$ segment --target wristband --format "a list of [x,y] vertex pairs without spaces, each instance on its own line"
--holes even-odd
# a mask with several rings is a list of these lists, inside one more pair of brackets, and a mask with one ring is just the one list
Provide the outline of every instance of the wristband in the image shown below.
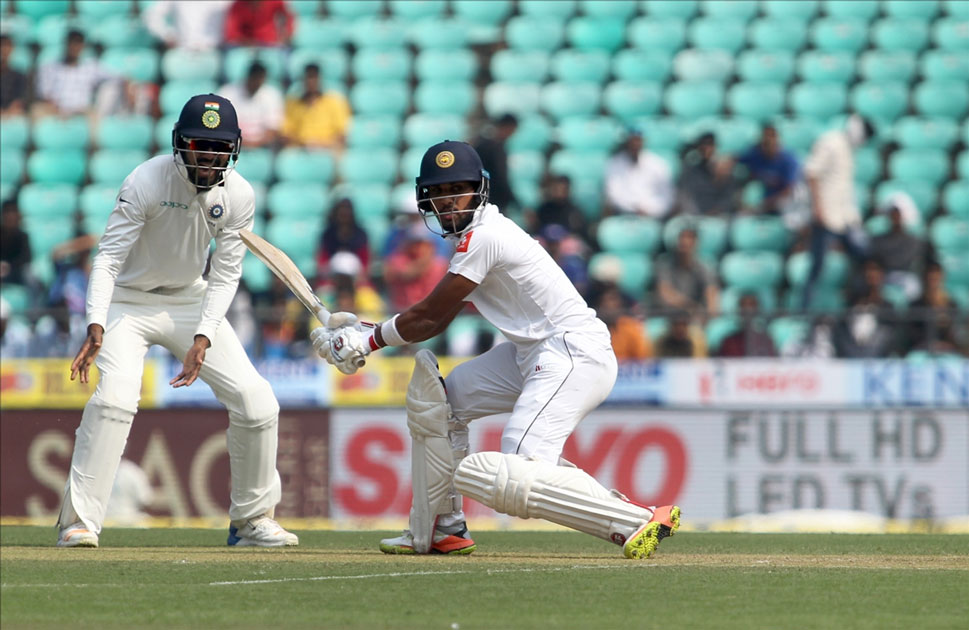
[[398,313],[391,318],[380,324],[380,333],[385,345],[390,346],[398,346],[407,345],[408,343],[400,334],[397,329],[395,323],[399,315]]

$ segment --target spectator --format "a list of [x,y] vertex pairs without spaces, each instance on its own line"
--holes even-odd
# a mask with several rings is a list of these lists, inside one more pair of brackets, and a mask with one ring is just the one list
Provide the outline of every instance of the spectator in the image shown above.
[[538,234],[552,225],[561,226],[574,235],[588,242],[589,235],[587,223],[584,215],[577,205],[573,202],[571,194],[571,179],[565,175],[551,175],[544,181],[544,193],[542,201],[534,213],[529,213],[528,218],[531,234]]
[[26,75],[10,66],[9,60],[14,48],[13,40],[9,34],[3,32],[0,36],[0,116],[19,115],[24,114],[28,96],[27,92],[28,86]]
[[321,237],[320,246],[317,256],[317,269],[319,282],[323,282],[330,273],[329,265],[330,261],[338,252],[345,251],[354,254],[360,261],[364,270],[369,269],[369,245],[367,233],[359,225],[356,220],[353,203],[349,198],[342,198],[332,206],[327,216],[327,222]]
[[209,51],[217,49],[221,45],[224,36],[226,15],[231,4],[230,0],[195,0],[188,2],[181,0],[158,0],[149,5],[142,13],[146,28],[168,48],[180,47],[198,51]]
[[22,227],[22,217],[17,203],[13,198],[3,202],[0,212],[0,282],[24,285],[30,284],[30,268],[32,256],[28,233]]
[[370,283],[360,259],[352,252],[342,251],[335,254],[330,261],[328,277],[323,289],[328,296],[326,303],[333,305],[333,312],[345,311],[356,313],[362,321],[378,322],[385,318],[386,310],[383,299]]
[[32,339],[32,332],[29,325],[20,317],[13,317],[11,304],[0,295],[0,355],[5,359],[26,357],[31,356],[30,348]]
[[[425,227],[424,216],[420,212],[414,195],[410,192],[398,201],[394,210],[391,229],[385,240],[381,254],[381,258],[387,258],[402,244],[411,228],[415,226],[420,227]],[[450,258],[454,251],[454,245],[446,239],[441,238],[434,241],[438,253],[446,258]]]
[[626,314],[626,309],[623,296],[617,287],[613,286],[607,288],[600,293],[595,308],[597,315],[608,327],[611,335],[612,346],[619,361],[630,360],[643,360],[653,356],[653,350],[649,340],[645,333],[643,323],[639,320]]
[[663,218],[670,212],[674,198],[674,189],[671,169],[667,162],[660,156],[644,149],[644,140],[641,130],[632,129],[619,149],[608,161],[605,170],[605,192],[608,212],[640,214],[656,218]]
[[701,358],[706,356],[706,350],[701,333],[698,329],[690,324],[690,315],[688,311],[680,310],[669,318],[669,329],[656,342],[656,356],[663,358]]
[[943,266],[934,261],[927,265],[924,275],[924,290],[920,298],[912,304],[909,311],[911,318],[909,326],[909,350],[921,350],[933,353],[967,354],[966,340],[957,335],[957,323],[960,318],[958,306],[949,294],[945,287]]
[[697,233],[695,228],[688,226],[681,230],[677,238],[677,245],[674,252],[661,255],[657,262],[657,292],[659,305],[669,308],[684,309],[696,315],[717,313],[719,309],[719,290],[716,273],[699,260],[696,254]]
[[771,124],[767,124],[762,129],[759,142],[734,158],[721,161],[717,167],[719,175],[724,176],[732,171],[734,164],[738,163],[746,167],[749,179],[761,183],[764,189],[764,195],[759,211],[766,214],[784,214],[787,205],[793,202],[795,190],[800,177],[800,169],[797,159],[793,153],[781,146],[777,129]]
[[866,246],[861,228],[861,219],[855,198],[854,183],[854,163],[853,150],[863,145],[873,134],[873,127],[869,121],[856,114],[849,117],[844,129],[832,130],[822,134],[814,144],[805,165],[805,171],[811,198],[812,220],[810,239],[811,267],[802,294],[802,308],[806,309],[811,306],[814,288],[830,241],[837,240],[853,258],[862,259]]
[[717,356],[726,358],[749,357],[774,357],[778,355],[772,339],[763,329],[763,322],[760,316],[760,304],[756,293],[744,293],[739,300],[739,306],[741,321],[741,328],[725,337],[721,343]]
[[[85,38],[81,31],[72,29],[67,33],[64,59],[44,64],[40,69],[38,75],[37,99],[32,108],[34,116],[55,115],[66,116],[91,113],[97,90],[103,84],[110,81],[120,81],[126,92],[128,83],[110,71],[93,58],[83,59],[82,55],[85,45]],[[127,102],[131,103],[131,94]]]
[[270,316],[262,321],[261,337],[262,341],[262,357],[271,359],[290,358],[300,358],[306,355],[305,343],[310,325],[310,317],[307,311],[286,286],[274,274],[269,292]]
[[506,150],[506,143],[509,137],[516,131],[518,124],[517,118],[512,114],[506,113],[492,122],[472,144],[480,156],[484,167],[490,174],[490,202],[496,205],[502,213],[508,214],[513,206],[517,207],[518,203],[510,184],[508,169],[508,158]]
[[414,226],[407,234],[401,246],[384,261],[384,278],[390,300],[390,308],[396,311],[403,310],[427,296],[448,271],[448,259],[437,252],[432,241],[433,234],[422,226]]
[[333,91],[323,92],[323,88],[319,65],[311,63],[305,66],[303,72],[303,92],[297,96],[290,97],[286,100],[284,117],[282,125],[282,133],[287,144],[315,148],[341,149],[344,145],[352,114],[349,102],[343,94]]
[[57,245],[51,253],[54,264],[55,276],[49,291],[48,305],[55,309],[55,316],[61,329],[68,331],[70,347],[79,347],[87,336],[86,307],[87,288],[92,266],[92,252],[97,244],[97,238],[88,234],[82,234]]
[[542,231],[539,239],[552,258],[563,270],[568,278],[581,294],[586,294],[589,287],[589,278],[585,244],[578,236],[569,233],[564,227],[556,224],[551,224]]
[[262,46],[267,47],[288,46],[293,33],[294,20],[293,15],[282,0],[235,0],[228,9],[225,19],[225,32],[224,43],[230,46]]
[[237,112],[243,139],[247,146],[267,146],[275,143],[281,130],[283,118],[283,97],[278,88],[266,82],[267,74],[267,67],[257,60],[250,65],[245,81],[240,84],[227,84],[220,89],[220,94],[233,104]]
[[846,358],[875,358],[891,356],[897,349],[896,336],[896,318],[892,306],[883,296],[884,280],[884,270],[876,261],[869,259],[863,265],[863,286],[854,298],[848,311],[835,329],[834,342],[839,356]]
[[921,280],[927,263],[931,254],[928,242],[923,238],[917,236],[907,230],[906,216],[919,213],[908,194],[898,193],[887,199],[881,211],[889,216],[891,224],[889,231],[871,238],[868,255],[879,263],[886,271],[885,284],[896,287],[904,294],[908,303],[916,300],[922,295],[922,285]]
[[687,214],[712,215],[732,215],[737,209],[738,186],[733,174],[716,169],[716,136],[712,133],[708,132],[701,135],[697,140],[694,148],[685,155],[678,188],[678,201],[680,212]]

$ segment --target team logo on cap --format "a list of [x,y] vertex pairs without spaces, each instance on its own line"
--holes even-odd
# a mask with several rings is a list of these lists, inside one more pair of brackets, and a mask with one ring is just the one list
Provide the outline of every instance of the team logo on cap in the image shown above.
[[222,205],[218,204],[215,204],[208,209],[208,213],[211,218],[216,220],[222,217],[224,213],[224,209]]
[[204,126],[208,128],[213,129],[219,126],[221,121],[219,113],[215,110],[209,109],[204,112],[201,119]]
[[435,161],[438,167],[445,168],[449,168],[454,164],[455,158],[452,152],[448,151],[442,151],[437,154]]

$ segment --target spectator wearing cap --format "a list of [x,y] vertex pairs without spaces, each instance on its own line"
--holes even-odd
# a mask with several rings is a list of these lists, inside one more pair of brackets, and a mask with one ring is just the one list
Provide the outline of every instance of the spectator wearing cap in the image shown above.
[[303,89],[301,93],[286,99],[282,131],[286,144],[311,148],[341,149],[345,144],[346,136],[352,115],[350,104],[344,95],[336,91],[324,91],[319,65],[312,63],[305,65],[303,72]]
[[506,149],[506,142],[515,131],[518,125],[517,119],[513,114],[507,113],[492,121],[475,140],[471,143],[480,157],[484,168],[490,175],[490,202],[496,205],[502,213],[508,214],[513,206],[517,207],[518,203],[510,184],[508,172],[508,157]]
[[872,238],[868,250],[868,255],[882,266],[886,273],[885,285],[895,287],[902,292],[909,303],[917,300],[922,294],[922,279],[927,263],[935,256],[927,240],[912,233],[908,227],[918,221],[918,210],[910,196],[904,193],[894,193],[878,210],[889,217],[890,227],[888,231]]
[[24,114],[28,96],[28,82],[25,74],[10,66],[9,60],[14,48],[13,40],[9,34],[4,33],[0,35],[0,116],[19,115]]
[[182,0],[156,0],[143,9],[142,16],[146,28],[168,48],[183,48],[199,51],[209,51],[217,49],[223,42],[226,15],[231,4],[231,0],[194,0],[190,2]]
[[681,213],[696,215],[717,215],[722,216],[731,215],[737,210],[738,184],[732,172],[719,171],[716,167],[717,154],[716,149],[716,136],[708,131],[699,136],[691,150],[684,156],[678,188],[678,205]]
[[243,140],[246,146],[263,146],[272,145],[277,141],[282,125],[284,108],[282,95],[278,88],[266,82],[267,76],[267,67],[258,60],[251,64],[246,77],[241,83],[227,84],[220,89],[220,93],[233,104],[237,112]]
[[717,313],[719,309],[719,288],[715,272],[705,265],[696,255],[697,233],[695,227],[687,226],[681,230],[677,237],[677,244],[674,251],[660,256],[656,267],[658,305],[664,308],[684,310],[696,316]]
[[97,91],[101,85],[113,81],[118,81],[127,89],[127,83],[122,78],[109,70],[94,58],[82,58],[85,45],[85,37],[81,31],[72,29],[67,33],[64,58],[42,65],[38,73],[37,90],[37,99],[32,108],[34,116],[54,115],[67,116],[92,113]]
[[422,225],[414,225],[409,229],[400,245],[384,262],[384,279],[389,297],[391,309],[395,311],[403,310],[425,298],[443,277],[447,272],[449,262],[448,258],[439,254],[432,240],[434,235]]
[[553,225],[560,226],[573,235],[587,241],[589,236],[587,222],[581,210],[572,200],[571,189],[571,179],[566,175],[549,175],[543,183],[543,199],[534,212],[528,212],[526,216],[532,234],[538,234]]
[[283,0],[236,0],[229,6],[225,19],[225,32],[224,43],[229,46],[250,46],[263,47],[288,46],[293,33],[294,25],[293,15]]
[[672,174],[669,164],[661,156],[644,149],[644,137],[639,129],[631,129],[618,149],[608,161],[605,168],[605,185],[606,209],[608,213],[637,214],[657,218],[664,218],[671,210],[674,199],[674,188]]
[[357,222],[353,203],[349,198],[341,198],[330,209],[328,213],[325,227],[321,236],[320,245],[317,255],[318,280],[321,284],[330,273],[329,265],[332,258],[339,252],[349,252],[355,255],[360,262],[364,270],[369,269],[370,260],[369,255],[369,241],[367,233]]

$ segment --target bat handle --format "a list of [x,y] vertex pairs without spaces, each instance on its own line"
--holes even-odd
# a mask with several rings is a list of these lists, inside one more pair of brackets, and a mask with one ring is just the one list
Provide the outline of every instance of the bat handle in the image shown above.
[[[330,313],[321,303],[317,303],[315,310],[315,315],[319,322],[325,326],[327,325],[330,317]],[[357,368],[360,368],[364,366],[366,362],[365,358],[359,357],[354,363]]]

